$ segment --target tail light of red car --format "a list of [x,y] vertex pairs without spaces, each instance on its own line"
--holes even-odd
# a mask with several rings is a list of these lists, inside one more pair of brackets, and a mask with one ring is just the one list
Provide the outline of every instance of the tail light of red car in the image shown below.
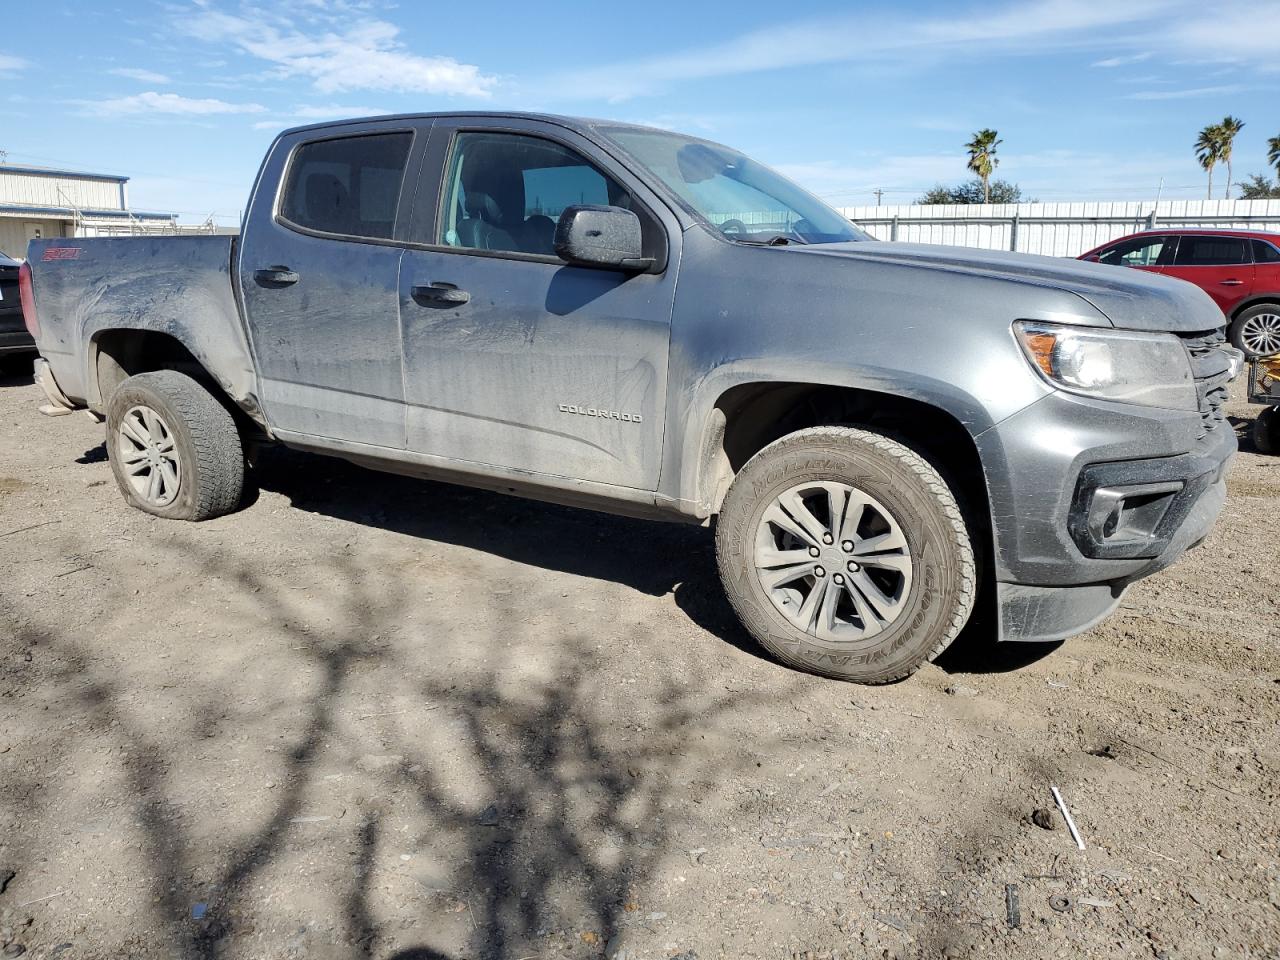
[[19,286],[20,300],[25,325],[28,331],[35,340],[39,338],[39,326],[36,312],[31,268],[29,262],[24,262],[20,265],[19,274]]

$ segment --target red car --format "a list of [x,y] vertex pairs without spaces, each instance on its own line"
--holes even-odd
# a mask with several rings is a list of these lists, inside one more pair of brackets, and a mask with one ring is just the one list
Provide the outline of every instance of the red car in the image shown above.
[[1219,305],[1229,322],[1229,340],[1251,359],[1280,353],[1280,234],[1241,230],[1212,230],[1185,228],[1173,228],[1143,232],[1116,240],[1085,253],[1079,259],[1152,271],[1186,280],[1206,291]]

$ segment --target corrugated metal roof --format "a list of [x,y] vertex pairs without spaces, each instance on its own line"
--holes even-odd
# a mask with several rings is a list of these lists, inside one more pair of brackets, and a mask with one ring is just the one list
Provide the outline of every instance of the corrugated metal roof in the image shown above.
[[[75,218],[75,211],[68,207],[38,207],[18,205],[0,204],[0,216],[11,215],[23,215],[71,219]],[[131,216],[137,219],[154,219],[171,220],[176,218],[176,214],[133,210],[105,209],[83,209],[79,212],[85,219],[102,218],[126,218]]]
[[11,173],[40,176],[61,177],[106,181],[119,183],[128,182],[130,178],[125,176],[52,168],[6,164],[0,164],[0,173]]

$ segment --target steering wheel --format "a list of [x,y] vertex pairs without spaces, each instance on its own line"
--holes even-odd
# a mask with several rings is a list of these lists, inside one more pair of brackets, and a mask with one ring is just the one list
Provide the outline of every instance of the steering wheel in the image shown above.
[[729,219],[720,224],[721,231],[726,234],[745,235],[748,231],[745,224],[740,219]]

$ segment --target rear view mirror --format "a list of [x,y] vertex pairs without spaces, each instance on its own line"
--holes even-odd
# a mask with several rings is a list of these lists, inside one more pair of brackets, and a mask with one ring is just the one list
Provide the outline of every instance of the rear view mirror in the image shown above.
[[555,235],[554,246],[556,254],[568,263],[574,265],[637,271],[642,271],[652,266],[654,259],[643,256],[641,223],[634,212],[618,207],[595,205],[577,205],[566,208],[560,216]]

